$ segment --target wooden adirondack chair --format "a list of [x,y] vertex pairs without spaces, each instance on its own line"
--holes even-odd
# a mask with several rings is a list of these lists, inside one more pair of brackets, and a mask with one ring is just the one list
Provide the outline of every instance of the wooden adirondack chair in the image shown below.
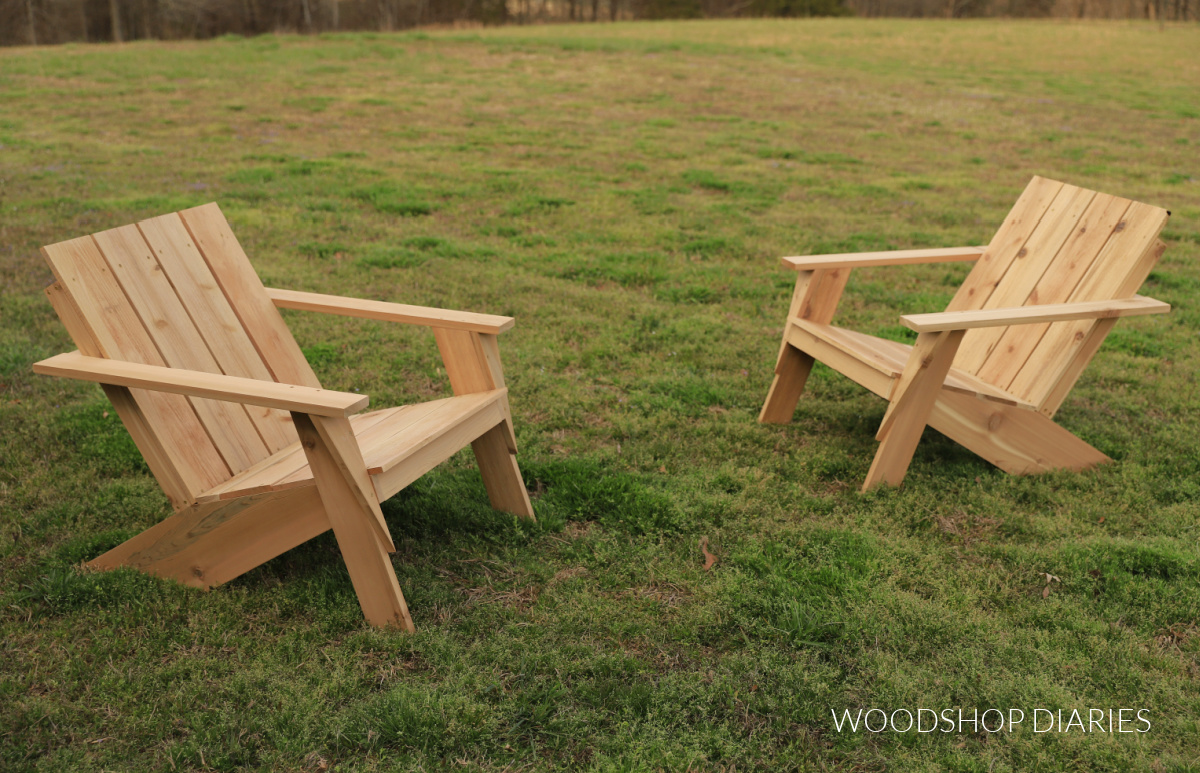
[[[366,619],[373,625],[394,625],[414,629],[388,553],[395,550],[378,504],[471,443],[493,507],[532,519],[533,512],[515,457],[516,447],[496,339],[514,324],[511,318],[264,288],[216,204],[210,204],[42,248],[56,280],[45,292],[79,349],[35,364],[35,372],[99,382],[174,507],[175,514],[89,563],[101,569],[129,566],[205,589],[226,582],[332,527]],[[354,415],[368,404],[367,396],[324,390],[275,307],[431,326],[455,397]]]
[[[898,485],[903,479],[924,428],[930,426],[1013,475],[1059,468],[1083,469],[1112,460],[1051,420],[1118,317],[1168,312],[1169,305],[1135,294],[1166,247],[1157,237],[1170,214],[1163,209],[1034,176],[989,246],[784,258],[782,264],[799,272],[772,384],[759,418],[762,423],[789,423],[815,359],[825,363],[890,402],[876,437],[881,442],[862,490],[884,483]],[[830,325],[851,268],[967,260],[977,263],[943,313],[902,315],[901,322],[919,334],[913,347]]]

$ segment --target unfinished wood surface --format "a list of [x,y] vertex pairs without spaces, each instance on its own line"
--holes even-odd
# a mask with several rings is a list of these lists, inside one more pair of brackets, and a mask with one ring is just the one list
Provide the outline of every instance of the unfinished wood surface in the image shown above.
[[1168,304],[1151,298],[1136,295],[1127,299],[1095,301],[1085,301],[969,311],[933,313],[901,316],[901,321],[907,327],[920,333],[953,330],[1015,326],[1076,320],[1106,319],[1167,313],[1171,310]]
[[[219,374],[223,372],[189,313],[180,302],[175,289],[136,226],[126,226],[95,234],[94,238],[109,267],[168,367],[186,370]],[[243,406],[236,403],[193,398],[192,405],[210,437],[231,471],[237,472],[268,456],[270,452]]]
[[36,363],[34,371],[101,383],[177,513],[94,560],[95,568],[131,566],[201,588],[223,583],[332,527],[366,618],[371,624],[414,628],[387,551],[395,550],[379,503],[470,444],[493,505],[532,519],[533,513],[515,458],[516,444],[495,334],[512,326],[511,318],[282,291],[276,293],[279,306],[432,325],[457,397],[347,418],[367,405],[367,396],[323,390],[217,207],[208,205],[42,249],[57,279],[46,294],[81,349]]
[[[1114,233],[1070,297],[1070,301],[1088,301],[1130,297],[1136,293],[1161,255],[1158,237],[1168,218],[1166,210],[1134,202],[1125,213],[1124,226]],[[1092,319],[1054,324],[1048,327],[1037,348],[1010,384],[1010,390],[1033,402],[1042,403],[1085,345],[1095,323]]]
[[972,399],[967,396],[943,391],[931,412],[927,424],[1009,474],[1031,474],[1057,469],[1081,470],[1112,461],[1108,457],[1048,418],[1039,413]]
[[797,270],[809,270],[901,265],[948,262],[975,261],[984,253],[984,247],[957,247],[856,253],[834,254],[815,256],[799,256],[785,257],[781,259],[783,266]]
[[[1124,215],[1130,204],[1129,200],[1103,194],[1097,194],[1078,225],[1054,259],[1038,277],[1030,270],[1022,281],[1008,288],[1011,301],[1003,305],[1050,305],[1067,302],[1103,246],[1121,224]],[[1007,389],[1044,336],[1045,327],[1023,325],[1003,330],[995,339],[991,354],[977,371],[978,376]]]
[[[320,388],[320,383],[269,296],[217,205],[212,203],[179,212],[180,218],[265,364],[277,382]],[[296,441],[293,433],[289,442]]]
[[[1107,457],[1050,420],[1118,317],[1168,312],[1169,305],[1136,294],[1165,247],[1157,238],[1169,214],[1162,209],[1035,176],[1028,185],[944,313],[904,315],[901,322],[920,333],[915,349],[806,318],[806,307],[794,297],[771,388],[760,419],[788,420],[813,361],[818,359],[890,401],[877,436],[882,442],[864,487],[901,481],[924,426],[934,426],[1006,471],[1017,473],[1060,468],[1081,469],[1107,461]],[[785,265],[803,269],[798,287],[831,266],[886,265],[886,255],[833,255],[827,264],[816,258],[784,258]],[[917,254],[907,254],[892,263],[919,262]],[[954,360],[946,364],[944,352],[956,349]]]
[[311,485],[305,488],[213,503],[197,503],[185,508],[90,562],[89,566],[98,569],[111,569],[128,566],[195,587],[207,589],[227,582],[326,531],[330,526],[316,488]]
[[[830,325],[819,325],[803,320],[796,320],[792,331],[804,331],[805,337],[792,336],[793,345],[807,352],[808,341],[819,340],[843,352],[866,366],[874,369],[891,378],[898,378],[909,359],[912,346]],[[1033,409],[1033,404],[1025,402],[969,373],[952,368],[945,379],[944,388],[988,400]],[[890,391],[883,396],[891,395]]]
[[[773,380],[758,420],[763,423],[790,423],[814,362],[810,355],[789,345],[786,333],[780,346]],[[798,273],[789,310],[789,323],[794,318],[826,323],[834,316],[851,271],[848,266],[833,269],[803,270]]]
[[102,383],[260,405],[267,407],[306,412],[314,415],[343,418],[367,406],[368,396],[258,380],[101,358],[88,357],[78,352],[69,352],[52,357],[34,364],[33,371],[46,375],[61,376]]
[[[1092,191],[1065,184],[1048,207],[1040,222],[1028,236],[1022,247],[1014,256],[1005,274],[991,285],[989,295],[976,309],[993,309],[1022,305],[1031,287],[1053,261],[1068,238],[1076,229],[1096,194]],[[985,329],[967,335],[955,366],[959,369],[977,373],[994,349],[1004,329]]]
[[516,460],[516,455],[509,448],[506,436],[505,422],[501,421],[471,443],[492,507],[497,510],[514,514],[533,521],[535,517],[529,496]]
[[[101,357],[155,366],[164,366],[164,361],[124,294],[92,238],[86,237],[43,247],[42,252],[60,284],[71,298],[87,328],[90,338]],[[190,402],[182,395],[157,392],[134,393],[139,407],[158,438],[186,489],[189,499],[230,477],[231,472],[207,433]]]
[[390,545],[379,536],[379,526],[371,509],[363,506],[361,493],[357,482],[345,474],[350,459],[338,458],[340,448],[326,444],[325,436],[338,434],[337,427],[320,432],[308,415],[294,412],[293,419],[301,444],[308,458],[326,515],[334,532],[364,615],[370,624],[378,626],[397,626],[411,632],[415,630],[404,598],[398,584],[388,551]]
[[1025,245],[1025,243],[1063,187],[1063,183],[1035,176],[1025,189],[993,238],[947,307],[947,311],[967,310],[981,308]]
[[513,327],[515,319],[508,317],[345,297],[308,292],[273,288],[267,288],[267,294],[277,307],[326,313],[377,320],[421,325],[437,328],[493,334],[501,333]]
[[922,334],[914,346],[909,361],[896,386],[896,394],[892,396],[888,411],[877,434],[880,443],[862,488],[863,492],[880,484],[899,485],[903,480],[934,405],[942,391],[941,386],[944,382],[965,332],[955,330],[943,332]]
[[376,464],[372,472],[372,481],[381,500],[391,496],[440,464],[486,432],[504,422],[506,418],[498,402],[492,401],[481,405],[480,409],[442,431],[428,436],[418,447],[401,454],[389,455],[385,464]]
[[[173,285],[179,303],[188,315],[195,320],[199,336],[222,372],[229,375],[268,381],[273,380],[271,372],[266,366],[205,260],[195,245],[179,214],[172,213],[138,223],[137,227],[164,273]],[[254,405],[246,411],[270,452],[294,442],[295,434],[286,412]]]

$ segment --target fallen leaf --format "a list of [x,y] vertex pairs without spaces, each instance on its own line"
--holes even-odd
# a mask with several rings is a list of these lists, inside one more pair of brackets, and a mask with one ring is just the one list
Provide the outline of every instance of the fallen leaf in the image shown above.
[[1042,595],[1043,598],[1047,598],[1050,593],[1050,586],[1046,585],[1043,590]]
[[708,540],[707,536],[703,536],[700,540],[699,545],[705,559],[705,562],[703,567],[705,571],[709,571],[716,562],[717,564],[717,557],[708,551]]
[[1105,521],[1105,517],[1103,516],[1102,515],[1099,519],[1098,523],[1104,523]]

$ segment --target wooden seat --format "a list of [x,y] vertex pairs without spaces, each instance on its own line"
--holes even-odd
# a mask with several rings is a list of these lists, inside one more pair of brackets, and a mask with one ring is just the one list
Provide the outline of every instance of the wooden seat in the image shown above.
[[[1118,317],[1167,312],[1169,305],[1135,294],[1166,247],[1157,237],[1170,214],[1159,208],[1035,176],[988,246],[783,258],[784,265],[799,272],[770,391],[759,418],[763,422],[782,423],[790,421],[814,361],[822,361],[890,402],[877,436],[881,444],[863,487],[901,483],[925,425],[932,426],[1006,471],[1019,474],[1058,468],[1081,469],[1111,460],[1051,420]],[[975,265],[944,313],[904,315],[900,321],[919,335],[913,347],[830,325],[852,268],[950,261],[975,261]]]
[[[395,550],[378,504],[470,443],[493,506],[532,519],[534,514],[515,459],[516,447],[496,336],[513,325],[511,318],[264,288],[216,204],[211,204],[46,247],[41,250],[56,277],[46,293],[80,350],[36,363],[35,372],[100,382],[175,510],[172,516],[89,563],[99,569],[130,566],[201,588],[219,585],[332,527],[367,621],[414,629],[388,553]],[[369,402],[366,396],[323,390],[276,308],[288,308],[422,325],[432,327],[455,397],[354,416]]]

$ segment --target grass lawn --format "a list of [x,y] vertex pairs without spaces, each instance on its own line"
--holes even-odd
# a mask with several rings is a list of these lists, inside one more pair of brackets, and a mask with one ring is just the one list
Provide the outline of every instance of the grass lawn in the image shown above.
[[[1191,771],[1200,768],[1200,136],[1200,27],[1140,24],[820,20],[658,23],[0,50],[0,766],[3,770],[668,770]],[[514,315],[518,326],[501,340],[525,475],[540,519],[532,526],[491,510],[468,451],[383,505],[398,548],[395,565],[419,631],[411,636],[367,628],[330,534],[207,594],[126,570],[99,575],[78,566],[169,514],[168,505],[98,387],[33,376],[31,362],[73,347],[40,291],[52,279],[36,247],[215,199],[268,285]],[[1121,321],[1058,415],[1060,422],[1117,461],[1092,473],[1010,478],[930,430],[902,489],[859,495],[885,403],[819,366],[790,426],[758,425],[794,277],[777,265],[779,255],[985,243],[1033,173],[1170,208],[1166,255],[1142,292],[1172,303],[1171,315]],[[290,312],[284,313],[326,387],[367,392],[377,408],[450,394],[428,330]],[[1031,717],[1014,732],[838,733],[831,713],[861,709],[1145,709],[1149,733],[1033,732]],[[837,319],[863,331],[907,341],[899,313],[941,310],[968,268],[946,265],[856,270]],[[705,571],[702,537],[718,563]]]

